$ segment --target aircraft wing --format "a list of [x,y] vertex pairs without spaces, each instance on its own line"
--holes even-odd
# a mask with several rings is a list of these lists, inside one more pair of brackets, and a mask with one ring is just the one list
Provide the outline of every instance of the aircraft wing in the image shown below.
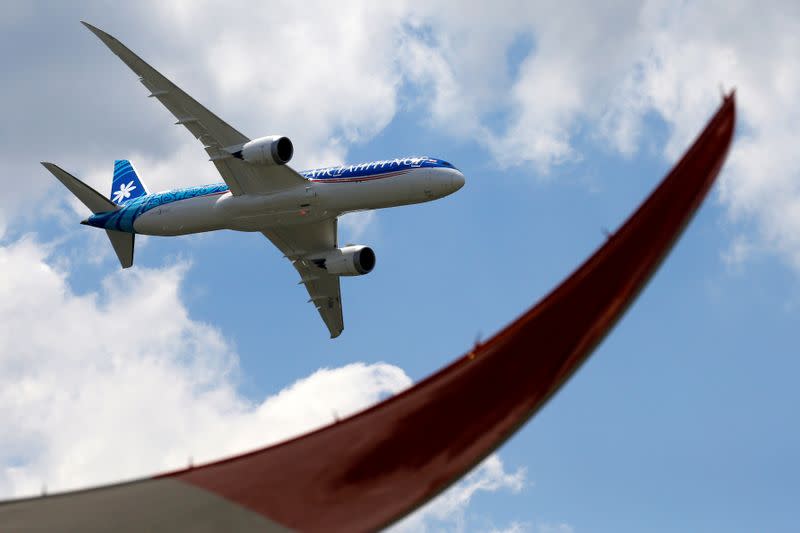
[[343,319],[339,276],[330,274],[304,257],[309,254],[323,252],[337,247],[337,218],[332,218],[323,221],[300,225],[269,229],[261,232],[291,260],[301,277],[300,283],[305,285],[310,297],[309,302],[314,304],[330,332],[331,338],[339,337],[343,329]]
[[150,96],[159,100],[177,119],[176,123],[185,126],[201,143],[224,180],[234,195],[253,194],[264,194],[305,183],[303,177],[286,165],[261,166],[251,164],[233,157],[231,153],[237,151],[250,139],[222,120],[191,97],[135,54],[114,37],[85,22],[81,22],[90,30],[137,75],[144,86],[150,90]]

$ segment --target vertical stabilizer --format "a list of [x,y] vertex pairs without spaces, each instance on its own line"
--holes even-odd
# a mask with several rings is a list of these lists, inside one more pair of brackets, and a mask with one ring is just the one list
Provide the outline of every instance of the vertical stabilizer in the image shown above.
[[116,160],[114,166],[114,171],[110,197],[113,202],[118,205],[122,205],[133,199],[147,194],[147,189],[137,174],[132,163],[128,160]]
[[112,230],[106,230],[106,232],[123,269],[131,267],[133,263],[134,253],[135,234],[131,233],[123,232]]

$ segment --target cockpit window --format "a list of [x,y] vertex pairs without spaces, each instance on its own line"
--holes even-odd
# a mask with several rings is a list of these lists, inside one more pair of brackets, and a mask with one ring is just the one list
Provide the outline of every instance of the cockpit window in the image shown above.
[[442,166],[446,168],[451,168],[455,170],[458,170],[455,166],[448,162],[443,160],[438,160],[438,163]]

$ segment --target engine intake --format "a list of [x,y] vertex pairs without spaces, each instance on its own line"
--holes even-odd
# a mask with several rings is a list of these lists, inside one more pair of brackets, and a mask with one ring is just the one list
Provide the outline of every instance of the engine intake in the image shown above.
[[254,139],[244,144],[240,150],[232,153],[234,157],[241,159],[250,163],[272,165],[282,165],[288,163],[291,159],[293,155],[293,145],[291,141],[288,137],[276,135]]
[[376,257],[374,252],[371,248],[361,245],[351,245],[335,249],[320,257],[311,260],[318,266],[328,271],[328,273],[343,276],[354,276],[367,274],[373,270],[376,262]]

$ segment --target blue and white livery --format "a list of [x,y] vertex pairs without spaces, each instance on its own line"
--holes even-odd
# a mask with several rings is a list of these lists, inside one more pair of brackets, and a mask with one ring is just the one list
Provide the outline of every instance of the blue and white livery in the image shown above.
[[122,205],[133,199],[148,195],[148,193],[144,185],[140,180],[132,164],[129,160],[116,160],[114,166],[114,170],[111,189],[111,198],[114,203],[118,205]]
[[135,234],[171,236],[225,229],[263,233],[293,264],[333,339],[343,331],[343,323],[339,277],[368,274],[376,264],[373,249],[363,245],[338,246],[337,218],[344,213],[419,203],[445,197],[464,186],[464,175],[449,162],[429,157],[407,157],[296,172],[288,164],[295,149],[287,137],[276,135],[251,140],[217,117],[110,35],[84,22],[139,78],[153,97],[160,101],[201,143],[223,179],[222,183],[192,187],[151,194],[129,160],[115,160],[110,198],[105,197],[56,165],[42,164],[94,213],[81,223],[106,230],[123,269],[132,266]]

